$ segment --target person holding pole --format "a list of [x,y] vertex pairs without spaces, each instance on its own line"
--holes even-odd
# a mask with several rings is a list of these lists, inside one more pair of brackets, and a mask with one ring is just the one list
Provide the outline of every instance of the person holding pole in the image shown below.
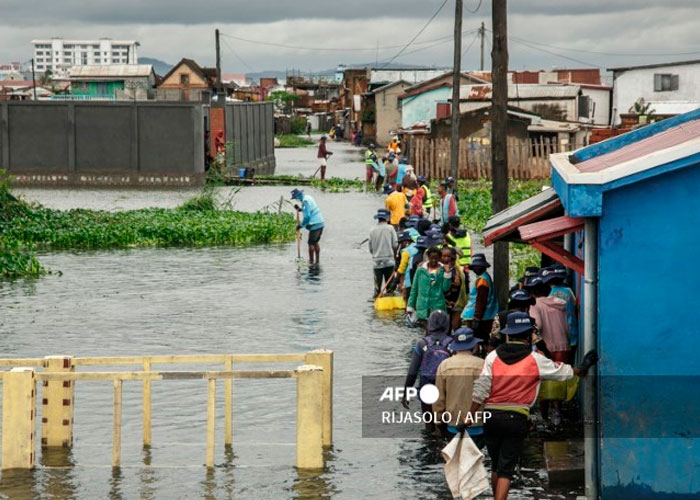
[[333,153],[327,150],[326,145],[327,138],[324,134],[320,140],[317,157],[320,161],[320,176],[321,180],[325,180],[325,175],[327,164],[328,159]]
[[388,209],[380,209],[374,217],[379,223],[370,231],[369,240],[369,250],[372,255],[374,266],[374,298],[377,298],[381,292],[383,283],[388,292],[391,294],[396,287],[398,280],[394,279],[395,267],[395,253],[398,246],[398,237],[394,228],[388,224],[391,214]]
[[301,190],[295,188],[291,193],[291,198],[301,202],[301,206],[295,205],[296,212],[301,212],[303,216],[301,223],[297,224],[297,231],[306,228],[309,232],[308,240],[309,254],[309,264],[313,266],[319,264],[320,254],[320,247],[319,243],[324,227],[324,220],[321,212],[313,197],[307,195]]

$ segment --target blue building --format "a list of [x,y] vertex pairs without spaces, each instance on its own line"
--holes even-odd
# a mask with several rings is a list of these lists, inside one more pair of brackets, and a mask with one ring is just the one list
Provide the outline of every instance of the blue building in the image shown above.
[[700,283],[697,259],[700,254],[700,110],[672,118],[570,153],[552,155],[552,188],[491,218],[485,232],[486,243],[500,240],[528,242],[555,260],[574,270],[581,301],[579,354],[595,347],[601,355],[595,378],[589,377],[584,385],[584,416],[586,439],[586,489],[589,497],[611,500],[659,498],[678,500],[700,499],[700,364],[696,355],[700,350]]

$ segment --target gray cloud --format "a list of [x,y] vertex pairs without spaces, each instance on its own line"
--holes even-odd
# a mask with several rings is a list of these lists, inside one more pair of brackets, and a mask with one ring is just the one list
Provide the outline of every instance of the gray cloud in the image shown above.
[[[442,0],[416,1],[396,0],[340,2],[313,0],[282,1],[278,0],[212,0],[201,5],[177,0],[131,0],[86,2],[74,0],[0,0],[0,62],[29,59],[31,55],[30,39],[57,36],[71,38],[94,38],[105,37],[135,39],[141,42],[140,54],[174,62],[185,56],[194,58],[204,64],[213,63],[213,30],[218,27],[225,33],[248,39],[285,45],[318,47],[312,51],[298,50],[227,39],[222,48],[225,71],[245,72],[272,69],[298,68],[304,71],[333,68],[339,63],[381,63],[395,55],[398,49],[380,49],[406,43],[438,6]],[[661,61],[700,58],[700,31],[696,29],[700,6],[699,0],[585,0],[510,0],[509,5],[510,65],[512,69],[584,66],[589,63],[605,67]],[[451,45],[449,39],[442,43],[422,43],[451,35],[453,1],[396,63],[447,66],[451,65]],[[483,20],[490,27],[490,0],[485,0],[477,14],[465,12],[464,29],[472,32],[464,35],[464,47],[472,46],[463,59],[464,68],[475,69],[478,64],[478,42],[474,44],[474,31]],[[636,54],[680,53],[698,51],[698,55],[654,56]],[[479,0],[466,0],[467,9],[474,9]],[[610,56],[591,52],[624,53],[628,56]],[[351,48],[355,51],[328,51],[324,48]]]

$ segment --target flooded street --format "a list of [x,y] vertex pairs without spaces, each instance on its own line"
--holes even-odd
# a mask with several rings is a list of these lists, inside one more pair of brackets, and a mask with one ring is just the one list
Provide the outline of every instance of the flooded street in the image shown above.
[[[60,273],[36,280],[0,284],[0,347],[3,357],[36,357],[58,354],[85,356],[215,353],[299,353],[323,347],[335,351],[334,445],[322,474],[297,473],[294,467],[296,402],[294,380],[238,380],[234,382],[234,454],[225,453],[223,442],[223,384],[218,384],[216,467],[210,474],[205,470],[206,385],[204,381],[157,381],[153,383],[153,446],[145,452],[141,444],[141,383],[125,382],[122,470],[113,474],[111,466],[112,386],[107,382],[78,382],[75,392],[75,437],[72,452],[62,456],[39,456],[38,462],[46,464],[27,474],[1,475],[0,497],[14,498],[207,499],[232,498],[253,499],[356,499],[370,496],[377,499],[450,499],[442,471],[441,443],[423,438],[418,427],[414,439],[362,439],[360,389],[363,375],[404,375],[418,331],[406,328],[400,317],[376,317],[370,299],[372,292],[371,260],[366,247],[356,249],[374,223],[372,216],[384,201],[379,195],[360,193],[330,194],[312,191],[328,222],[322,238],[321,268],[316,272],[295,264],[296,244],[246,248],[164,249],[40,253],[41,263]],[[192,195],[195,190],[163,191],[54,190],[22,189],[25,198],[56,208],[95,208],[118,210],[153,206],[174,207]],[[539,441],[532,439],[512,498],[574,498],[576,493],[567,490],[545,493],[546,481]],[[235,209],[256,210],[289,196],[290,186],[244,188],[234,196]],[[329,176],[361,177],[365,171],[355,147],[333,143],[328,148],[337,152],[329,163]],[[278,174],[313,174],[305,153],[315,159],[315,147],[279,153]],[[280,365],[236,365],[236,369],[294,368],[296,364]],[[221,187],[219,195],[227,198],[232,190]],[[191,365],[172,369],[194,369]]]

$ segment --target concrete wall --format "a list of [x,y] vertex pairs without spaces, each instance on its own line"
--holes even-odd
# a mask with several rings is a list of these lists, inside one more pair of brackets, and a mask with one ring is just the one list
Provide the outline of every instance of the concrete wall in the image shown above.
[[388,144],[391,140],[390,131],[401,127],[401,112],[399,108],[398,96],[404,93],[408,84],[401,83],[391,87],[387,90],[375,93],[376,125],[376,139],[379,144]]
[[250,167],[254,168],[257,175],[269,175],[274,174],[275,167],[274,144],[274,108],[272,102],[228,103],[226,109],[226,140],[233,144],[233,156],[229,157],[228,164],[229,168]]
[[591,101],[591,107],[590,111],[592,115],[592,122],[597,125],[610,125],[611,90],[605,88],[599,89],[582,86],[581,89],[583,96],[588,96]]
[[700,497],[700,483],[694,480],[700,467],[700,400],[697,396],[699,367],[695,355],[700,349],[700,338],[693,314],[698,308],[696,273],[699,233],[695,229],[700,218],[700,201],[697,196],[697,187],[700,182],[700,165],[695,165],[604,193],[599,235],[599,286],[598,323],[600,440],[600,475],[602,498],[608,500],[647,498],[687,499]]
[[421,122],[428,122],[436,117],[437,113],[437,102],[447,102],[452,97],[452,89],[448,87],[443,87],[435,89],[402,100],[402,127],[407,128]]
[[[615,73],[614,78],[613,105],[615,112],[614,120],[616,125],[620,123],[620,114],[626,113],[640,97],[648,101],[700,101],[700,63],[692,64],[651,68],[641,68]],[[654,91],[654,74],[674,74],[679,76],[679,87],[677,91],[659,92]]]
[[19,102],[0,104],[0,165],[14,176],[17,184],[50,184],[163,185],[188,185],[202,182],[204,177],[204,148],[203,111],[200,105],[184,103],[100,102]]

